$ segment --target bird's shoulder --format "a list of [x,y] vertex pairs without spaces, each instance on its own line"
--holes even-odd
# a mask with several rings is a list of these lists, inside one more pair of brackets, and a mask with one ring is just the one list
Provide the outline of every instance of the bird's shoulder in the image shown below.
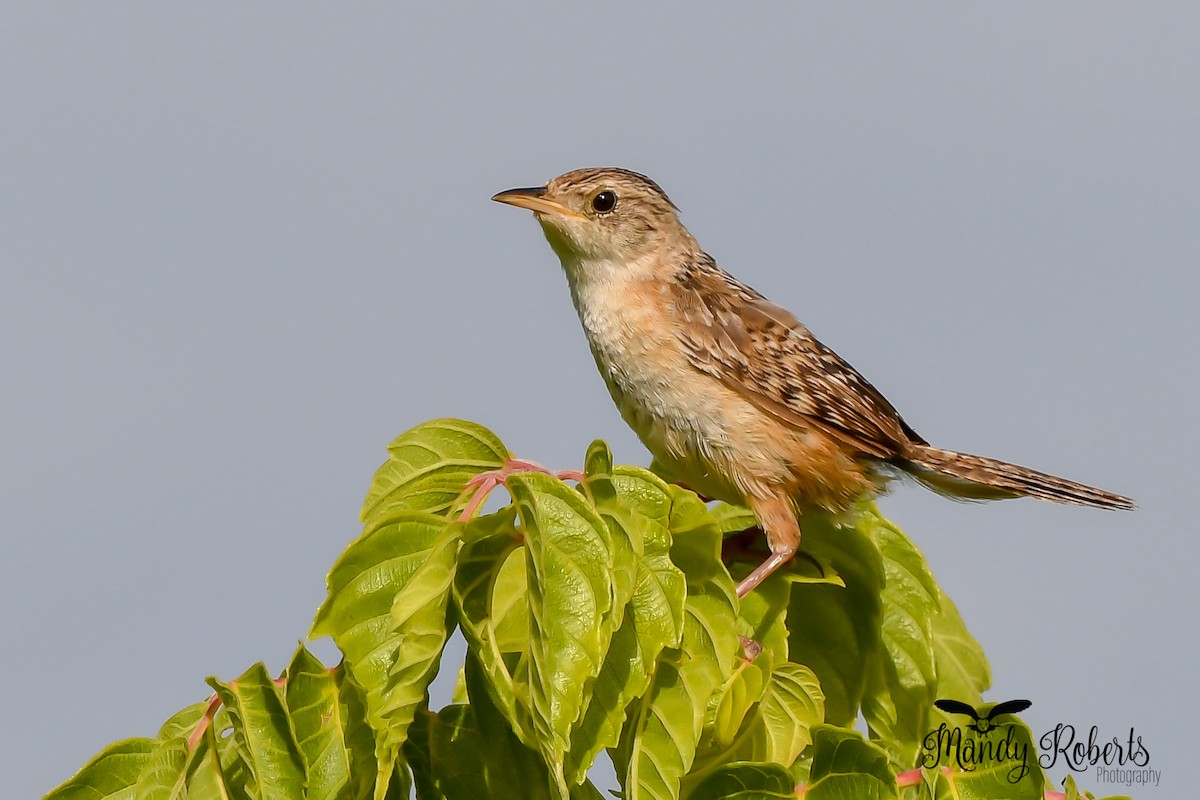
[[865,455],[888,459],[899,454],[907,443],[923,441],[902,419],[893,406],[854,368],[814,336],[796,317],[720,268],[710,255],[702,254],[687,261],[673,274],[671,286],[680,339],[695,368],[716,378],[763,411],[792,426],[816,426]]

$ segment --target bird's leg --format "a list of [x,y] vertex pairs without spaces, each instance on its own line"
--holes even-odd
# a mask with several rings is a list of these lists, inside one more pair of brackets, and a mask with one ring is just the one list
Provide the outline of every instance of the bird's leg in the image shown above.
[[579,470],[565,470],[554,472],[535,462],[523,459],[509,458],[500,469],[480,473],[467,482],[464,491],[473,490],[473,494],[459,517],[460,521],[467,521],[475,515],[491,492],[513,475],[528,473],[540,473],[552,475],[560,480],[584,481],[584,474]]
[[752,572],[743,579],[736,589],[738,597],[743,598],[757,587],[765,579],[794,556],[798,548],[801,532],[794,508],[788,497],[783,494],[769,497],[749,497],[748,504],[766,533],[771,555]]

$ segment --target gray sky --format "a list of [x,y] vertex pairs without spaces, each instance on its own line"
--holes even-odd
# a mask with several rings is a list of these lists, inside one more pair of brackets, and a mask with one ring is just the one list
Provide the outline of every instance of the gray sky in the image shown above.
[[[324,595],[324,571],[356,532],[359,503],[391,437],[430,416],[465,416],[494,428],[517,454],[560,468],[577,467],[591,438],[607,438],[620,460],[644,463],[648,457],[617,416],[589,357],[558,266],[530,215],[488,202],[491,193],[585,165],[622,165],[654,176],[684,211],[685,223],[722,265],[791,310],[860,370],[935,444],[1017,461],[1134,496],[1143,508],[1123,515],[1028,501],[966,506],[904,487],[881,505],[919,543],[993,662],[996,700],[1027,696],[1035,732],[1065,721],[1122,738],[1135,725],[1163,782],[1136,798],[1179,796],[1194,783],[1196,555],[1195,524],[1198,257],[1200,253],[1200,55],[1196,6],[1146,3],[779,5],[750,13],[725,4],[656,11],[640,3],[328,6],[6,3],[0,17],[0,518],[0,656],[7,723],[0,727],[3,797],[39,796],[112,739],[151,734],[172,711],[206,696],[205,675],[233,676],[257,659],[281,670]],[[1125,790],[1079,776],[1097,794]]]

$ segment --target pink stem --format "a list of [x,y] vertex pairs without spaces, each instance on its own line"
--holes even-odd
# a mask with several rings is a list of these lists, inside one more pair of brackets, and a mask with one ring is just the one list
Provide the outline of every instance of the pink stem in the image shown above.
[[212,722],[216,712],[221,704],[219,696],[215,693],[208,699],[204,714],[198,723],[195,729],[189,737],[187,743],[187,748],[190,753],[195,750],[204,734]]
[[509,477],[516,474],[534,472],[552,475],[562,481],[571,480],[582,483],[586,477],[583,472],[576,470],[565,470],[553,473],[545,467],[535,462],[522,459],[510,458],[499,469],[477,475],[467,483],[466,489],[475,488],[475,491],[459,516],[459,522],[466,522],[475,516],[492,491],[498,486],[504,484]]
[[478,484],[476,490],[462,512],[459,517],[459,522],[466,522],[473,518],[494,488],[504,481],[494,476],[489,476]]

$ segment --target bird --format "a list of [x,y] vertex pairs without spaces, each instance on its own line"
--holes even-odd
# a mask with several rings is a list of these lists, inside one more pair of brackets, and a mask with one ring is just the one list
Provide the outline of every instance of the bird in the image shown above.
[[625,168],[606,167],[571,170],[540,186],[499,191],[491,200],[532,211],[565,273],[570,293],[595,361],[620,414],[671,478],[705,498],[749,507],[766,537],[771,553],[736,586],[742,598],[798,553],[802,515],[814,509],[839,514],[860,499],[886,491],[891,480],[907,475],[939,493],[958,499],[976,500],[1026,496],[1063,503],[1110,509],[1133,509],[1130,498],[1002,461],[934,447],[907,424],[890,402],[852,366],[819,341],[797,318],[718,266],[683,224],[677,207],[653,179]]
[[981,734],[987,734],[996,729],[997,725],[992,721],[997,717],[1004,714],[1014,714],[1025,710],[1032,706],[1031,701],[1024,699],[1005,701],[997,704],[985,715],[981,715],[971,706],[963,702],[949,699],[940,699],[935,701],[934,706],[947,713],[966,715],[975,721],[967,726]]

